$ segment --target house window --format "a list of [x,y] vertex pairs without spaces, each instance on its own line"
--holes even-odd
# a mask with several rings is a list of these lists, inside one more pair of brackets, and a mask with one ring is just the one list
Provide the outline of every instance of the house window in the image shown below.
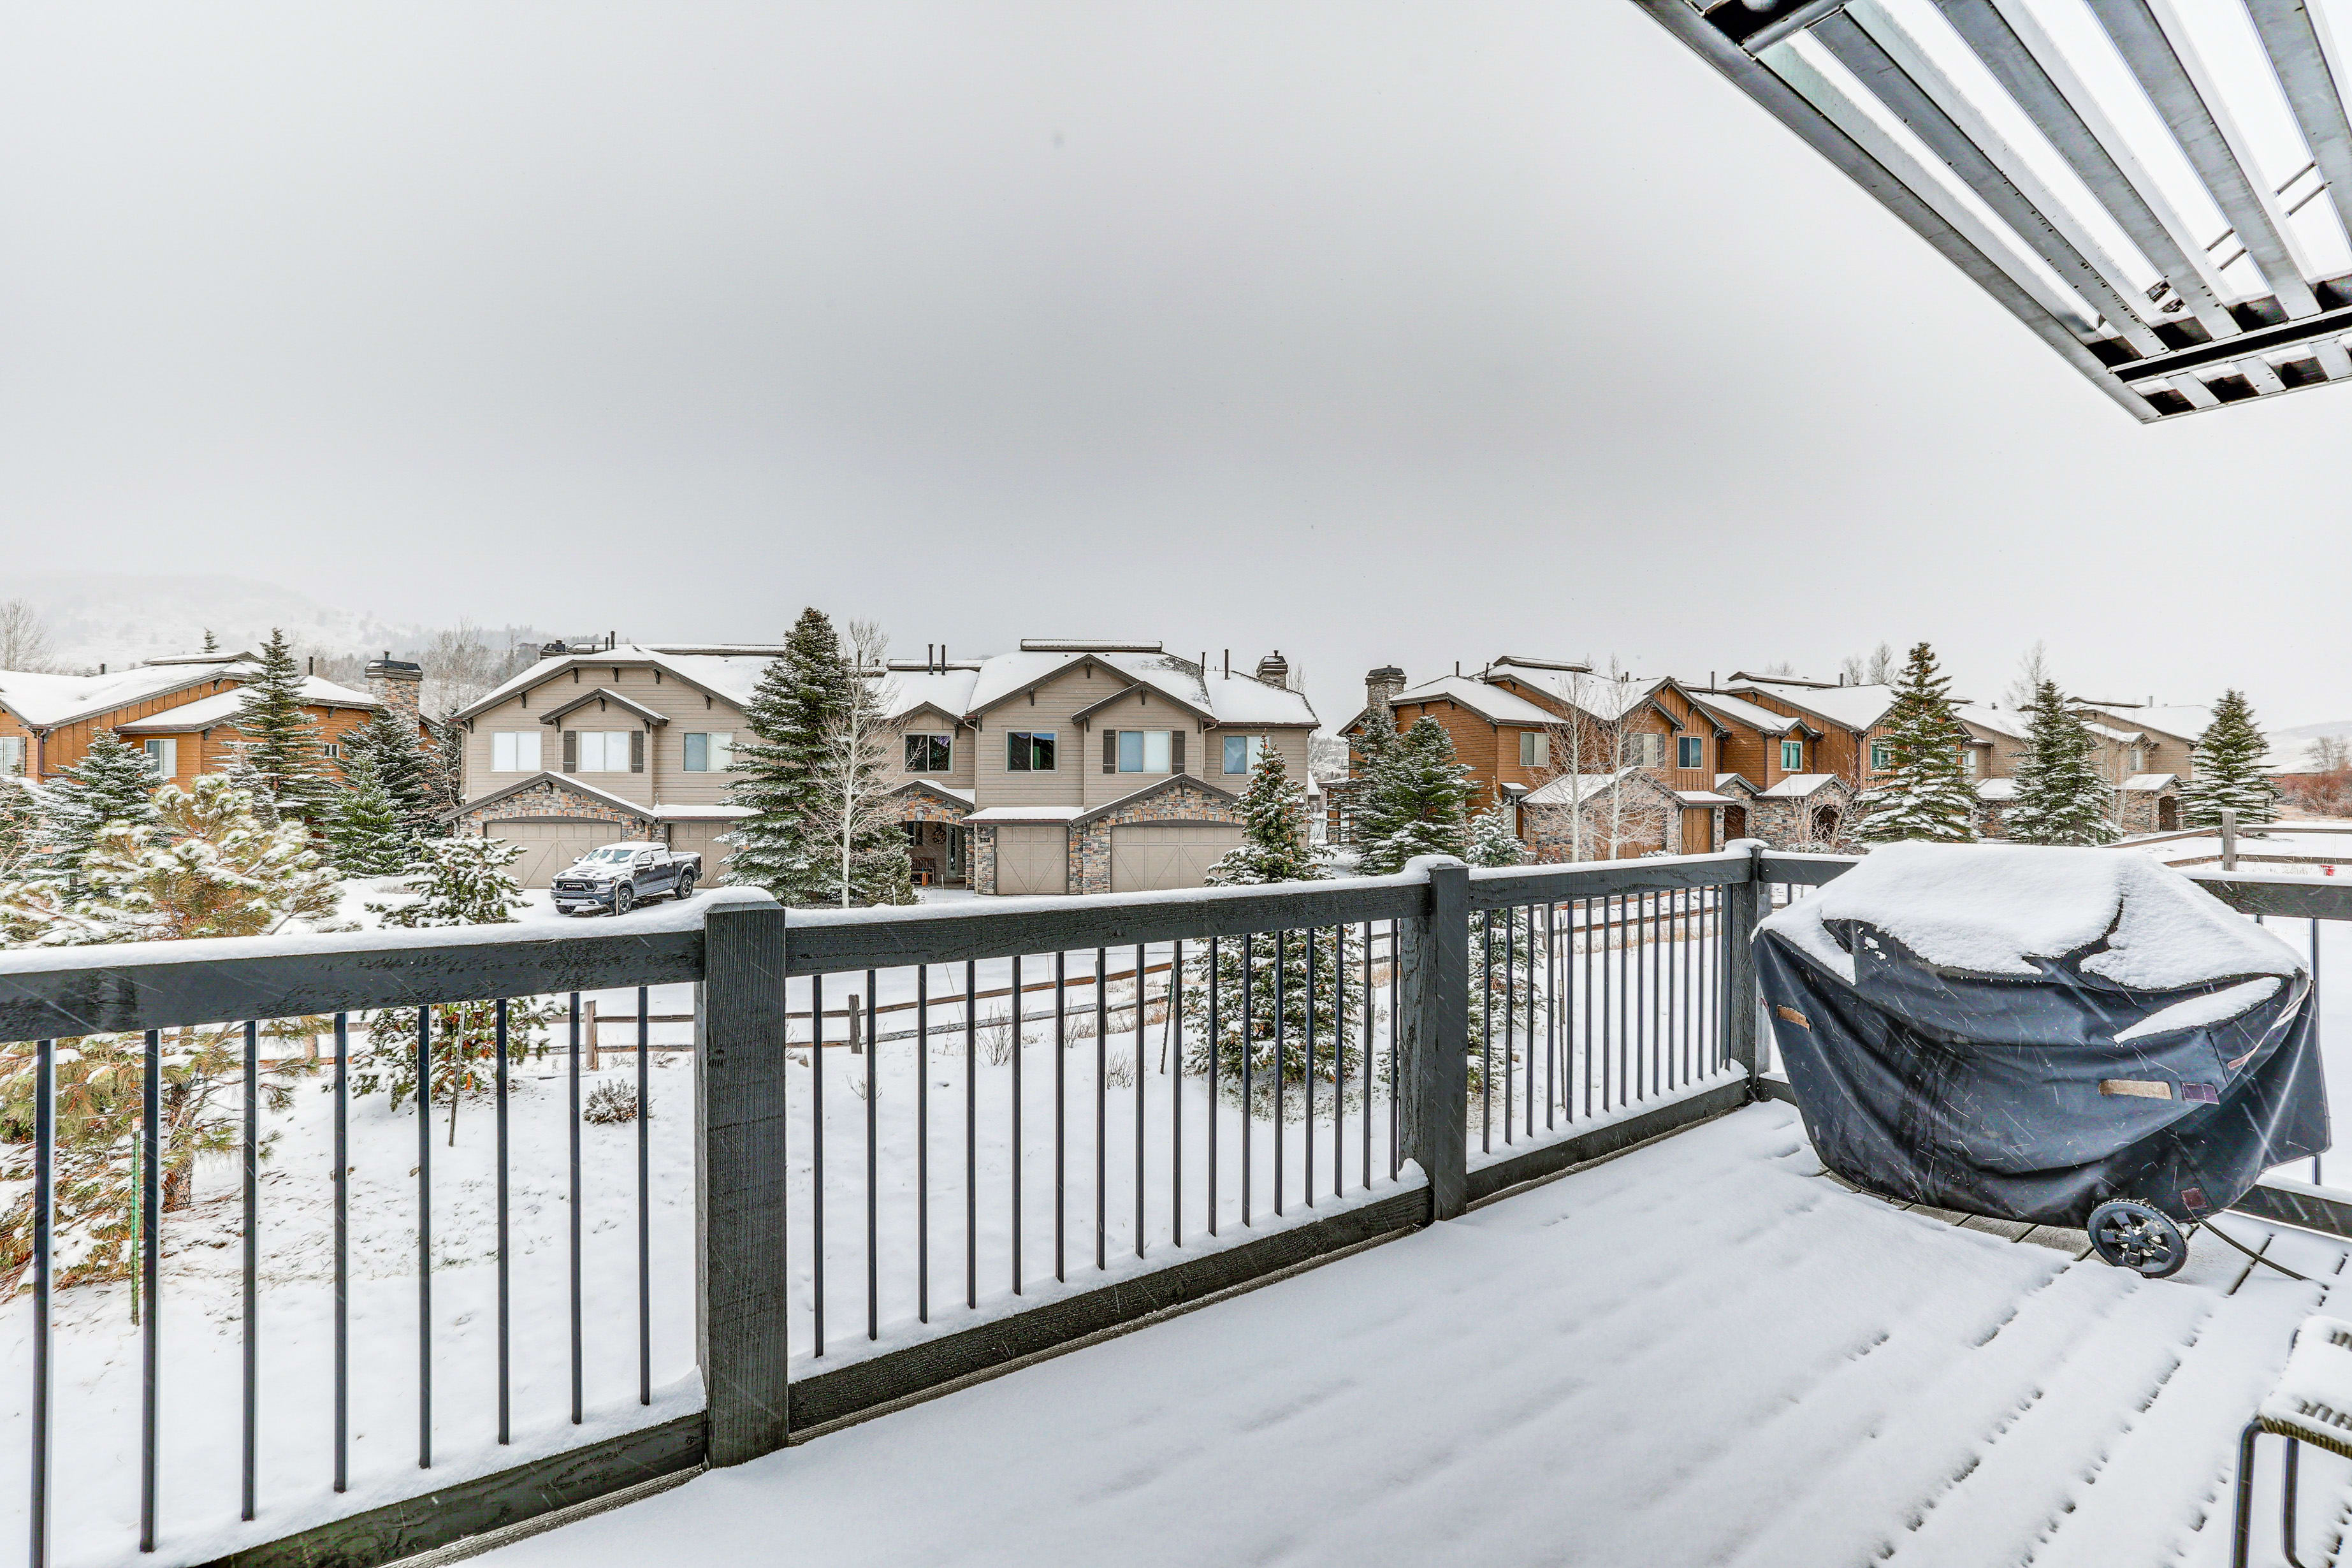
[[1973,776],[1979,773],[1980,764],[1978,751],[1973,747],[1962,747],[1960,756],[1961,767],[1964,773]]
[[142,742],[149,770],[156,777],[168,780],[176,776],[176,740],[173,738],[150,738]]
[[1260,735],[1229,735],[1223,738],[1223,771],[1228,775],[1246,774],[1255,769],[1265,753],[1267,737]]
[[578,773],[642,772],[643,731],[565,731],[565,771]]
[[1549,736],[1543,732],[1528,731],[1519,733],[1519,764],[1523,769],[1533,770],[1545,768],[1549,765]]
[[1702,769],[1704,765],[1704,742],[1702,737],[1685,736],[1677,740],[1677,767],[1687,770]]
[[683,771],[698,773],[731,771],[732,732],[688,732],[684,735]]
[[1665,752],[1665,735],[1655,732],[1638,732],[1626,737],[1625,747],[1631,764],[1644,767],[1659,767],[1664,765]]
[[335,742],[326,742],[321,745],[322,755],[329,759],[340,760],[343,753],[341,746]]
[[530,773],[541,771],[541,732],[534,731],[499,731],[492,734],[492,772],[497,773]]
[[1785,739],[1780,745],[1780,764],[1782,771],[1790,773],[1802,773],[1804,765],[1804,748],[1802,739]]
[[1165,773],[1168,770],[1168,731],[1164,730],[1121,730],[1118,733],[1118,772],[1125,773]]
[[2146,772],[2145,752],[2143,748],[2136,746],[2129,751],[2129,769],[2135,774]]
[[0,774],[22,776],[26,771],[26,743],[24,736],[0,736]]
[[1016,731],[1007,733],[1007,770],[1016,772],[1056,772],[1055,748],[1056,731]]
[[927,733],[909,733],[905,738],[905,767],[909,773],[938,773],[950,771],[952,755],[951,736],[947,734]]
[[1892,743],[1885,741],[1872,741],[1870,748],[1870,767],[1874,772],[1890,771],[1894,765]]

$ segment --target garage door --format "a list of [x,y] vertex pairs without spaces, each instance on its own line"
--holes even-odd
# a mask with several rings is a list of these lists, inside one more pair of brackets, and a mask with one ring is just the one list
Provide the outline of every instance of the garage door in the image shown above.
[[1005,895],[1035,894],[1064,894],[1067,892],[1067,830],[1059,825],[1002,826],[996,828],[996,892]]
[[509,868],[522,889],[548,889],[554,875],[571,865],[580,856],[599,846],[639,837],[620,824],[595,820],[507,820],[489,823],[490,835],[520,847],[525,854]]
[[1153,824],[1115,827],[1112,831],[1111,881],[1115,893],[1201,887],[1209,869],[1221,857],[1242,843],[1242,829],[1238,825],[1194,824]]

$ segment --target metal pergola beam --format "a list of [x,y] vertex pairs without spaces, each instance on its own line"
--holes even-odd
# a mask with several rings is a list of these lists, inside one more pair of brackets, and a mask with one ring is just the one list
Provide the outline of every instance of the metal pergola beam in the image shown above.
[[2311,8],[2316,0],[2245,0],[2246,9],[2323,179],[2327,182],[2329,197],[2348,239],[2352,239],[2352,121],[2348,121],[2341,95],[2342,80],[2323,16]]
[[2187,370],[2251,360],[2257,355],[2307,346],[2330,345],[2352,331],[2352,306],[2270,327],[2252,330],[2232,339],[2200,345],[2116,367],[2111,374],[2127,384],[2164,378]]

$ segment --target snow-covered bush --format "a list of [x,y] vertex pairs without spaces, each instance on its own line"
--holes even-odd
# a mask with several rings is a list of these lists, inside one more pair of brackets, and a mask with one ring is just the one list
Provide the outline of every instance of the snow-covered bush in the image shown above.
[[618,1081],[612,1081],[600,1085],[590,1093],[583,1107],[583,1115],[584,1121],[596,1125],[618,1125],[635,1121],[641,1112],[635,1086]]

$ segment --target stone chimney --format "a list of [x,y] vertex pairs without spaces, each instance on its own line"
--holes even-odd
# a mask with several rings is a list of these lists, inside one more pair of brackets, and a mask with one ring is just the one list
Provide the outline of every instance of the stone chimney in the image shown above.
[[386,657],[369,663],[364,669],[368,692],[384,704],[388,710],[405,718],[412,725],[421,725],[421,665],[412,662],[392,660],[387,651]]
[[1277,649],[1259,659],[1255,677],[1264,683],[1279,688],[1286,688],[1290,667]]
[[1368,709],[1389,707],[1406,686],[1406,677],[1402,669],[1393,666],[1382,666],[1370,670],[1366,677],[1366,700]]

